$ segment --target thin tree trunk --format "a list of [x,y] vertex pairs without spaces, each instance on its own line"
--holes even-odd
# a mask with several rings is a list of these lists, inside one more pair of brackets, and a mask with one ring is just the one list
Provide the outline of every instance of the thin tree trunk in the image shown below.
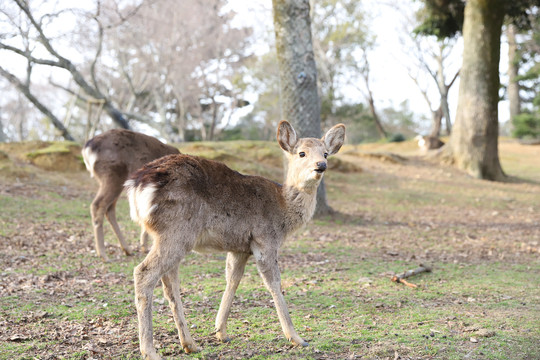
[[[317,86],[317,73],[313,48],[311,29],[310,7],[309,0],[273,0],[273,11],[277,53],[280,77],[280,93],[282,117],[290,121],[302,137],[321,137],[320,103]],[[318,188],[316,215],[331,214],[332,210],[327,203],[324,181]]]
[[449,88],[445,82],[443,58],[443,46],[439,47],[440,52],[437,58],[438,65],[438,69],[436,79],[440,96],[440,109],[445,120],[447,135],[451,135],[451,123],[449,106],[448,101],[448,92]]
[[429,136],[439,138],[441,130],[443,113],[441,104],[438,109],[434,111],[432,111],[432,129]]
[[514,24],[509,24],[507,30],[508,46],[509,44],[508,53],[509,60],[508,69],[508,76],[509,80],[508,85],[508,95],[510,110],[510,119],[513,120],[521,111],[521,104],[519,92],[519,84],[516,80],[518,73],[519,68],[517,55],[516,32],[516,28]]
[[370,111],[374,120],[377,131],[378,132],[381,139],[385,139],[387,136],[387,134],[383,127],[379,117],[376,111],[374,103],[374,100],[371,92],[368,88],[369,96],[368,100]]
[[2,124],[1,116],[0,119],[0,143],[6,142],[7,141],[7,137],[4,131],[3,122]]
[[463,63],[460,73],[460,84],[458,105],[455,123],[450,140],[450,149],[454,161],[457,167],[466,171],[473,177],[492,180],[501,180],[505,177],[500,164],[498,152],[498,92],[500,83],[499,79],[500,39],[504,14],[503,0],[469,0],[466,5],[463,32],[464,42]]

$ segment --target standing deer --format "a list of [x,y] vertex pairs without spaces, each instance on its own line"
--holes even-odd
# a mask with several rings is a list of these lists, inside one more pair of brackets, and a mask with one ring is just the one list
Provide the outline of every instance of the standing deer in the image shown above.
[[274,301],[285,337],[295,345],[309,345],[295,332],[281,289],[281,282],[278,264],[278,250],[288,235],[309,221],[315,210],[317,188],[327,167],[327,156],[337,153],[344,142],[345,128],[341,123],[330,129],[322,139],[308,138],[299,139],[293,127],[285,120],[278,125],[277,140],[289,160],[285,183],[281,185],[259,176],[246,176],[232,170],[222,163],[188,155],[170,155],[149,163],[134,173],[126,183],[131,215],[153,238],[153,245],[146,257],[134,270],[135,299],[138,316],[140,348],[143,357],[150,359],[160,359],[153,345],[152,314],[152,298],[154,286],[161,279],[165,295],[170,305],[183,349],[187,353],[199,351],[190,334],[184,315],[178,273],[180,262],[191,249],[200,252],[227,252],[226,267],[226,285],[215,323],[217,339],[225,342],[229,340],[226,333],[226,324],[235,292],[243,275],[247,259],[253,254],[259,272]]
[[[99,189],[91,205],[91,213],[94,232],[96,252],[102,259],[107,260],[104,242],[103,224],[104,216],[106,216],[116,235],[124,252],[128,255],[132,253],[117,223],[115,212],[116,203],[123,189],[123,185],[129,174],[138,169],[148,162],[166,155],[179,153],[177,148],[164,144],[157,139],[140,133],[122,129],[114,129],[99,135],[87,141],[82,151],[83,158],[87,169],[90,173],[91,177],[95,177],[99,184]],[[141,233],[141,245],[143,249],[147,246],[148,237],[144,230]]]

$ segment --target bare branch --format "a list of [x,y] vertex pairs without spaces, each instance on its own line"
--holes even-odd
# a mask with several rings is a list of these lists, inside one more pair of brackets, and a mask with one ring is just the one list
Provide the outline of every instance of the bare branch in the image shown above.
[[29,51],[30,50],[22,50],[13,46],[2,43],[0,43],[0,49],[3,49],[8,50],[24,57],[29,61],[36,64],[46,65],[50,66],[59,67],[64,67],[57,61],[37,58],[33,57]]
[[90,72],[92,79],[93,84],[96,89],[101,93],[96,76],[96,65],[102,51],[104,31],[99,17],[101,9],[101,4],[99,0],[98,2],[96,14],[94,18],[98,26],[98,34],[97,49],[94,57],[91,64],[90,68]]
[[461,70],[460,68],[455,74],[452,79],[450,83],[447,85],[446,86],[448,90],[453,84],[458,77],[460,73],[460,69]]
[[79,72],[73,63],[59,54],[52,46],[49,40],[45,35],[41,26],[35,19],[32,14],[26,1],[22,0],[15,0],[20,9],[24,12],[34,27],[38,31],[40,41],[50,54],[59,60],[44,65],[58,66],[65,69],[70,72],[75,82],[89,95],[97,99],[101,99],[105,100],[104,108],[111,118],[119,125],[124,128],[129,129],[129,124],[123,116],[121,112],[112,105],[111,101],[102,94],[97,87],[93,87],[85,80],[83,75]]
[[0,66],[0,74],[5,78],[13,85],[22,93],[24,94],[26,98],[44,114],[47,116],[56,129],[58,129],[63,137],[67,140],[71,141],[75,141],[75,140],[64,126],[60,120],[54,115],[50,109],[49,109],[32,94],[28,85],[22,82],[15,76]]

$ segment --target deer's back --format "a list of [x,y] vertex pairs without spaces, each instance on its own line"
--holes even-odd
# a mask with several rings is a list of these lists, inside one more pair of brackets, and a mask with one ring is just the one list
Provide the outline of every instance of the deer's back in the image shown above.
[[161,233],[193,232],[198,234],[198,240],[218,250],[233,251],[248,251],[248,243],[254,239],[270,237],[281,238],[285,236],[285,222],[284,215],[285,205],[280,185],[262,177],[242,175],[219,162],[188,155],[169,155],[148,164],[131,176],[132,186],[139,192],[149,187],[155,188],[149,206],[155,206],[147,221],[147,225]]
[[93,168],[93,172],[99,177],[107,176],[112,171],[120,178],[125,180],[129,174],[151,161],[166,155],[179,153],[178,149],[172,146],[165,144],[153,137],[123,129],[114,129],[97,136],[91,139],[85,144],[83,154],[86,152],[94,157]]

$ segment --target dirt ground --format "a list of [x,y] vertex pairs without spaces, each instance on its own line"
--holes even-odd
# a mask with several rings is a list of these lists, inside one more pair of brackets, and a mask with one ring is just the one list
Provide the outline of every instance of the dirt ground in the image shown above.
[[[97,186],[84,170],[62,173],[40,170],[29,164],[18,163],[0,170],[1,221],[0,238],[0,295],[1,301],[0,316],[0,358],[43,359],[69,359],[139,358],[135,310],[131,298],[133,281],[127,268],[132,268],[144,254],[126,258],[107,228],[111,263],[103,264],[95,255],[88,208]],[[386,161],[380,157],[360,156],[351,150],[340,158],[361,168],[360,172],[330,174],[327,181],[330,203],[339,212],[332,217],[317,220],[293,237],[292,242],[315,238],[311,251],[297,252],[294,247],[285,246],[280,260],[283,273],[294,273],[323,266],[334,271],[351,259],[399,263],[478,264],[496,264],[500,266],[529,266],[531,278],[538,278],[540,251],[540,177],[514,178],[510,183],[495,183],[472,179],[454,169],[405,152],[405,157]],[[216,347],[216,352],[203,354],[201,358],[265,358],[268,351],[286,358],[318,358],[322,359],[361,358],[425,358],[439,358],[426,352],[379,349],[365,349],[364,355],[346,349],[303,353],[294,352],[286,342],[279,342],[269,350],[254,345],[238,349],[218,346],[212,335],[197,336],[200,347]],[[170,348],[168,356],[183,356],[174,330],[155,334],[158,348]],[[135,244],[138,234],[125,213],[119,220]],[[211,305],[203,298],[186,304],[212,316]],[[468,301],[458,296],[444,296],[446,306]],[[454,328],[464,333],[469,325],[455,320]],[[532,312],[538,310],[539,296],[536,292],[536,303],[528,304]],[[167,302],[155,305],[168,316]],[[234,302],[240,309],[248,303]],[[520,293],[511,293],[510,298],[520,297]],[[272,307],[272,303],[262,302],[262,306]],[[194,266],[202,259],[194,258]]]

